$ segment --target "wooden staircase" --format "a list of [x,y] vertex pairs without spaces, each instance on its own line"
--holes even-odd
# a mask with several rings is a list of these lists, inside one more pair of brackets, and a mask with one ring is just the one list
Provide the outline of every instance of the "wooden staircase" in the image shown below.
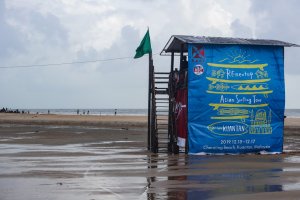
[[155,72],[154,75],[154,97],[155,104],[154,108],[155,114],[155,127],[156,127],[154,131],[156,136],[157,142],[157,152],[168,152],[168,147],[170,139],[169,134],[169,92],[168,88],[169,80],[169,73],[167,72]]

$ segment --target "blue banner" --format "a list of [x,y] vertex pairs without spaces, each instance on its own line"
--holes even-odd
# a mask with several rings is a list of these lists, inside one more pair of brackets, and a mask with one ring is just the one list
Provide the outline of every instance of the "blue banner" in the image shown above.
[[265,151],[270,153],[283,151],[283,130],[285,98],[284,81],[284,62],[283,47],[278,46],[226,45],[194,45],[190,44],[188,49],[188,135],[189,153],[249,153]]

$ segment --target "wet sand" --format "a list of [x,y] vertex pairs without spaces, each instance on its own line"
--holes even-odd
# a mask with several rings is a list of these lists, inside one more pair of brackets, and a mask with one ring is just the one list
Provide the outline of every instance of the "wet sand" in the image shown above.
[[146,149],[146,117],[98,116],[74,116],[40,115],[0,114],[0,200],[39,199],[71,200],[94,199],[264,199],[299,199],[300,191],[300,133],[300,119],[286,119],[285,136],[284,153],[280,155],[198,156],[184,155],[151,154]]

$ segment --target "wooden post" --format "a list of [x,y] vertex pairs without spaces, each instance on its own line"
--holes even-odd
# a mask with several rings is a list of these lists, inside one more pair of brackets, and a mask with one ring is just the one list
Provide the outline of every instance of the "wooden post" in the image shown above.
[[152,59],[152,54],[150,51],[149,56],[149,72],[148,89],[148,150],[150,150],[152,149],[152,145],[153,141],[151,141],[152,139],[152,130],[153,132],[151,125],[151,117],[153,113],[152,112],[151,99],[153,98],[152,95],[152,75],[153,77],[152,70],[153,66]]
[[169,153],[174,153],[174,117],[174,112],[173,108],[174,104],[174,90],[173,92],[174,86],[174,52],[172,52],[171,55],[171,64],[169,80],[169,89],[168,87],[169,93],[169,113],[168,128],[168,132],[169,140],[168,149]]
[[174,70],[174,52],[172,52],[171,55],[171,70],[169,71],[173,72]]
[[183,63],[183,56],[184,44],[181,44],[180,53],[180,69],[182,67]]

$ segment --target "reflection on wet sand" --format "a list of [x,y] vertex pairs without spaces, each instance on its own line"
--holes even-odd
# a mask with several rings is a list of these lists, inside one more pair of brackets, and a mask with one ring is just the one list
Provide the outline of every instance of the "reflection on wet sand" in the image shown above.
[[0,200],[27,199],[127,199],[255,199],[268,198],[277,199],[297,199],[300,194],[300,155],[291,148],[300,149],[291,141],[295,141],[295,136],[286,136],[285,149],[287,153],[280,155],[246,155],[206,156],[151,154],[145,150],[145,130],[140,129],[126,130],[93,129],[82,127],[15,126],[5,126],[0,128]]
[[[169,159],[166,159],[168,163],[166,169],[156,170],[157,176],[148,177],[148,199],[222,199],[226,198],[230,199],[242,194],[246,198],[252,194],[264,196],[264,193],[293,191],[292,195],[284,194],[292,199],[295,195],[294,192],[300,190],[299,173],[293,178],[294,174],[285,173],[295,171],[299,172],[299,166],[290,165],[289,158],[281,155],[257,155],[235,156],[189,156],[181,155],[179,156],[173,156]],[[157,165],[152,164],[150,168],[156,168],[160,164],[155,158]],[[159,173],[163,171],[167,172],[164,177]],[[149,159],[153,164],[153,156]],[[298,156],[292,156],[299,158]]]

